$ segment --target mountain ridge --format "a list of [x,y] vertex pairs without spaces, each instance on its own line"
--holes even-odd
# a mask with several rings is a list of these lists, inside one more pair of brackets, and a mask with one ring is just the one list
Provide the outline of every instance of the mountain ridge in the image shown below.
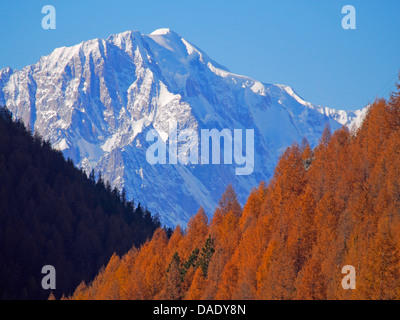
[[[234,74],[211,58],[200,49],[169,29],[163,28],[144,36],[138,31],[129,31],[111,35],[105,40],[100,38],[82,42],[74,46],[57,48],[50,54],[41,58],[36,64],[17,70],[7,68],[0,70],[0,104],[6,105],[14,115],[40,134],[78,166],[89,172],[93,169],[119,189],[125,188],[129,197],[146,204],[152,212],[159,212],[162,222],[170,226],[178,224],[185,225],[190,217],[202,205],[210,216],[226,184],[233,183],[243,204],[252,187],[260,181],[271,178],[274,167],[282,151],[295,141],[300,142],[305,136],[312,146],[316,145],[327,121],[334,131],[343,125],[351,128],[359,126],[368,108],[352,111],[337,110],[315,105],[305,101],[288,86],[262,83],[249,77]],[[149,145],[145,138],[150,129],[155,129],[164,142],[168,139],[168,119],[175,119],[182,129],[255,129],[255,169],[252,175],[245,177],[234,176],[234,166],[224,165],[195,166],[187,165],[149,165],[144,155]]]

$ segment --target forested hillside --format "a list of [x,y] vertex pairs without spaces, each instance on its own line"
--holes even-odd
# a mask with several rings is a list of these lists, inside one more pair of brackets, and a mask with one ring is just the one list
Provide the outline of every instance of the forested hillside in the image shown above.
[[52,149],[49,143],[37,136],[33,137],[20,121],[13,121],[7,108],[0,108],[0,299],[47,299],[50,292],[42,289],[41,284],[42,277],[41,270],[44,265],[53,265],[56,269],[56,288],[53,292],[58,299],[63,294],[70,294],[82,280],[88,281],[92,280],[101,267],[107,263],[114,252],[124,254],[133,246],[138,246],[149,238],[160,225],[157,219],[152,217],[148,211],[126,200],[124,194],[110,188],[101,178],[96,179],[92,173],[88,179],[85,173],[75,168],[73,163],[64,159],[61,153]]
[[[262,183],[252,191],[243,209],[239,205],[234,192],[230,187],[226,190],[210,223],[202,209],[193,217],[185,230],[177,227],[169,240],[162,229],[157,230],[152,239],[139,249],[134,248],[121,258],[114,254],[106,268],[99,273],[94,282],[87,286],[82,282],[75,292],[72,299],[396,299],[400,298],[400,262],[399,257],[400,235],[400,93],[392,95],[390,101],[378,100],[372,105],[362,127],[356,132],[350,132],[344,128],[331,134],[329,128],[325,130],[319,145],[312,151],[306,141],[300,146],[294,145],[287,149],[281,157],[273,178],[268,185]],[[344,265],[353,265],[356,270],[356,290],[343,290],[341,283],[343,276],[341,270]]]

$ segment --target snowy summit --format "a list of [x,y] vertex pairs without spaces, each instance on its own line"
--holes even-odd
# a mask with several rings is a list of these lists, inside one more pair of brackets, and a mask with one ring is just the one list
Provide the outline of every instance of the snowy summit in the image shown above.
[[[201,50],[168,28],[162,28],[146,36],[135,30],[113,35],[106,39],[96,39],[83,42],[74,46],[55,49],[50,55],[42,57],[37,63],[19,70],[8,68],[0,70],[0,105],[6,105],[16,117],[22,120],[75,162],[77,166],[89,171],[93,169],[98,172],[115,187],[126,189],[128,196],[145,205],[154,213],[159,213],[162,222],[170,226],[187,223],[189,218],[202,206],[210,216],[227,184],[232,183],[243,204],[251,189],[261,181],[270,179],[279,156],[286,147],[306,137],[312,146],[316,145],[327,121],[333,130],[345,125],[350,127],[359,125],[365,113],[365,109],[353,112],[336,110],[314,105],[302,99],[288,86],[261,83],[248,77],[234,74],[210,58]],[[199,129],[255,129],[255,162],[254,173],[248,176],[236,176],[234,172],[235,166],[225,165],[150,165],[145,158],[146,150],[149,145],[145,138],[149,129],[155,129],[165,141],[168,137],[168,119],[175,119],[181,128]]]

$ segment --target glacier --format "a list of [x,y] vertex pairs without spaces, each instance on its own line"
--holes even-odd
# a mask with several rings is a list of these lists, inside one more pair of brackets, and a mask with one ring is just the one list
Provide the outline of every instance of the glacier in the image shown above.
[[[211,216],[226,186],[231,183],[238,195],[239,200],[244,203],[251,190],[262,180],[267,181],[271,178],[280,155],[289,145],[306,137],[311,146],[316,146],[327,122],[333,131],[344,125],[353,130],[360,126],[368,108],[352,111],[336,110],[312,104],[304,100],[289,86],[262,83],[249,77],[235,74],[213,60],[203,51],[168,28],[163,28],[146,35],[134,30],[112,35],[106,39],[95,39],[83,42],[74,46],[57,48],[51,54],[41,57],[37,63],[18,70],[7,68],[0,70],[0,104],[10,109],[15,117],[21,120],[35,132],[39,134],[86,172],[93,170],[98,173],[114,187],[126,190],[127,196],[144,205],[154,214],[159,214],[162,223],[168,226],[185,226],[192,215],[196,213],[200,206]],[[149,130],[155,130],[163,141],[167,142],[169,120],[176,121],[181,129],[199,130],[204,129],[254,129],[255,151],[254,173],[247,176],[235,175],[235,165],[149,164],[146,160],[146,151],[150,144],[145,139]]]

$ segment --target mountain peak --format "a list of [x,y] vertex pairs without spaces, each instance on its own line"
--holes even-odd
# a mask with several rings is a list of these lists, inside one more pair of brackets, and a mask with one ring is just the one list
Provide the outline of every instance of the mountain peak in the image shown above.
[[160,28],[155,30],[149,35],[164,35],[174,33],[176,32],[173,31],[169,28]]
[[[334,130],[344,125],[358,124],[363,115],[362,111],[350,113],[313,105],[300,98],[290,87],[264,84],[251,78],[234,74],[214,61],[203,51],[168,28],[154,30],[150,35],[143,35],[137,31],[127,31],[112,35],[106,40],[98,39],[90,40],[74,46],[59,48],[36,64],[20,71],[0,70],[0,105],[5,105],[19,118],[50,142],[86,172],[101,172],[104,179],[109,181],[113,187],[126,188],[127,196],[147,205],[150,210],[162,214],[161,221],[169,226],[186,224],[192,214],[201,206],[210,214],[214,211],[226,184],[232,183],[242,203],[252,188],[262,180],[269,180],[282,151],[294,141],[300,143],[304,136],[314,147],[318,142],[327,121]],[[180,127],[198,132],[202,129],[253,129],[257,147],[254,151],[254,173],[250,176],[235,176],[236,167],[227,165],[198,166],[181,163],[174,165],[152,165],[145,159],[148,148],[147,133],[154,128],[165,141],[168,136],[170,119],[178,122]]]

